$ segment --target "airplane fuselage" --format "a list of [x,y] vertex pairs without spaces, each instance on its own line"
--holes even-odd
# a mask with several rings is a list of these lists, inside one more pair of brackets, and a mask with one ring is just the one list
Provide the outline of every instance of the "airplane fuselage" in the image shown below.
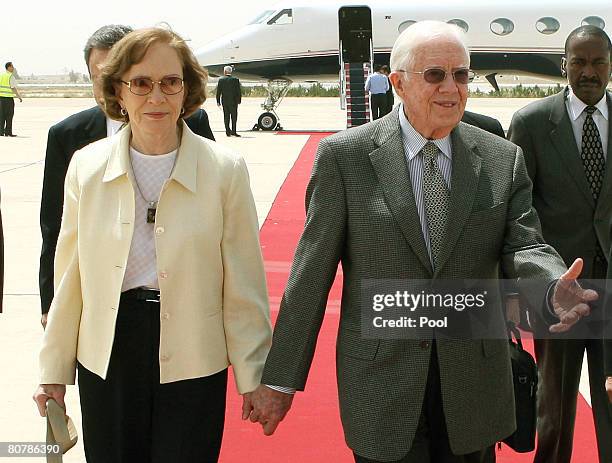
[[[447,0],[434,3],[422,2],[406,2],[372,1],[362,4],[370,7],[372,14],[372,38],[375,63],[388,63],[392,45],[401,31],[413,21],[432,19],[455,22],[467,29],[467,38],[471,53],[471,67],[480,74],[498,73],[543,76],[559,79],[565,39],[571,30],[585,23],[596,24],[608,29],[607,25],[612,19],[612,1],[590,0],[579,3],[545,0],[535,1],[517,0],[503,3],[479,0],[467,2]],[[314,2],[302,3],[294,1],[280,3],[252,23],[209,44],[196,52],[201,64],[213,75],[221,75],[223,66],[229,64],[234,66],[234,75],[249,80],[287,79],[294,81],[337,81],[339,73],[338,9],[348,3],[338,2]]]

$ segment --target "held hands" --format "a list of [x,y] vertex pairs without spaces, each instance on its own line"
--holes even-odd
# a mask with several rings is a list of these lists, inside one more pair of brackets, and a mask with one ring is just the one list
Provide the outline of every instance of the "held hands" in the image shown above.
[[596,291],[589,289],[583,289],[577,281],[583,267],[583,260],[579,258],[575,260],[569,269],[560,277],[555,286],[552,301],[553,310],[559,319],[559,323],[553,325],[548,329],[553,333],[559,333],[566,332],[583,317],[590,315],[590,308],[588,303],[598,299],[598,295]]
[[42,417],[46,417],[46,406],[47,400],[51,398],[55,400],[61,408],[66,409],[64,399],[66,391],[66,386],[62,384],[40,384],[33,395],[33,399],[36,403],[40,414]]
[[278,425],[284,418],[292,405],[294,395],[274,390],[264,385],[259,385],[255,391],[243,395],[243,409],[242,420],[250,419],[253,423],[258,422],[262,424],[263,431],[266,436],[272,435],[275,431]]

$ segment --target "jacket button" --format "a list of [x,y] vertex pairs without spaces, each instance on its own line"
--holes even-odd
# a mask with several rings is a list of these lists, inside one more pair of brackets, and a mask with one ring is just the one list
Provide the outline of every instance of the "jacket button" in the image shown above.
[[159,273],[159,275],[161,279],[166,279],[168,276],[167,272],[163,271]]
[[163,354],[160,356],[160,360],[165,362],[169,360],[169,356],[165,354]]
[[155,231],[156,234],[159,235],[163,234],[165,230],[164,227],[157,227]]
[[163,312],[162,317],[164,320],[168,320],[170,318],[170,314],[168,313],[164,313]]
[[428,341],[421,341],[420,344],[421,349],[428,349],[430,346],[430,342]]

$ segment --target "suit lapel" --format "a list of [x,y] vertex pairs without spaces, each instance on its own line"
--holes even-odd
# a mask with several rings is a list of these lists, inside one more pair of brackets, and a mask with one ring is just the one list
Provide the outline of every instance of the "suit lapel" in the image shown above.
[[576,140],[574,134],[572,125],[568,116],[565,101],[565,92],[560,92],[555,99],[550,116],[550,120],[553,125],[550,135],[551,142],[560,156],[560,160],[564,163],[577,187],[585,197],[593,209],[595,205],[589,185],[587,181]]
[[463,129],[463,124],[461,123],[451,132],[452,152],[452,167],[449,216],[447,222],[446,238],[443,243],[440,253],[439,260],[440,264],[436,270],[434,277],[439,273],[452,253],[468,218],[473,209],[473,205],[478,185],[481,167],[481,158],[477,154],[476,144],[473,140],[469,139]]
[[390,114],[381,119],[377,130],[372,137],[374,142],[380,147],[370,153],[369,157],[379,182],[383,190],[388,205],[406,240],[425,268],[432,272],[431,264],[423,236],[413,191],[407,166],[399,122],[397,106]]
[[610,165],[612,162],[612,145],[611,141],[612,135],[612,95],[610,92],[606,92],[608,109],[608,144],[607,148],[605,173],[602,187],[597,205],[597,209],[609,207],[610,199],[612,196],[612,168]]

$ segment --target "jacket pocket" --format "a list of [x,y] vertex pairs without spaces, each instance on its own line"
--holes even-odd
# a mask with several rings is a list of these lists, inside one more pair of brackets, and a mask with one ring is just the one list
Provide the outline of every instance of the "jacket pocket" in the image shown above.
[[360,330],[347,329],[345,328],[340,331],[338,343],[338,354],[343,356],[366,360],[374,360],[378,350],[380,342],[378,339],[370,339],[362,337]]

